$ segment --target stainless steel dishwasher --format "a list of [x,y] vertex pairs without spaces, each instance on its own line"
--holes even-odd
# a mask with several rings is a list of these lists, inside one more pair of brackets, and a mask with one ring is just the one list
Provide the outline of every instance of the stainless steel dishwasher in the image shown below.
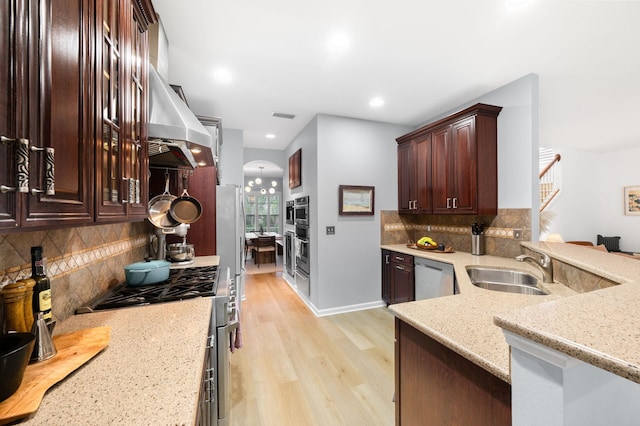
[[415,296],[415,300],[427,299],[455,294],[455,284],[454,269],[452,264],[445,263],[419,257],[414,257]]

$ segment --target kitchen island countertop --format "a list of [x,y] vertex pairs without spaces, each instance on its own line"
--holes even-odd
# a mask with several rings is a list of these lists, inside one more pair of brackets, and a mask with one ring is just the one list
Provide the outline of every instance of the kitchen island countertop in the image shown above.
[[544,296],[533,296],[490,291],[473,286],[465,270],[466,265],[494,266],[528,271],[541,278],[539,271],[530,265],[507,258],[492,256],[473,256],[467,253],[441,253],[411,249],[403,245],[383,245],[381,248],[453,264],[460,293],[456,295],[388,306],[397,317],[500,378],[510,383],[509,350],[502,328],[634,381],[640,383],[640,341],[633,337],[632,329],[640,324],[640,316],[630,306],[640,304],[640,287],[636,281],[640,275],[640,262],[578,246],[548,243],[522,243],[525,247],[548,254],[554,258],[622,284],[611,288],[580,294],[560,284],[540,285],[551,294]]
[[[54,331],[54,335],[67,333],[82,329],[107,326],[111,328],[109,346],[69,376],[47,391],[39,408],[33,416],[24,420],[21,424],[125,424],[148,425],[191,425],[196,423],[197,406],[209,327],[212,298],[194,298],[181,301],[118,309],[73,316],[58,324]],[[219,256],[200,256],[192,266],[210,266],[219,264]]]

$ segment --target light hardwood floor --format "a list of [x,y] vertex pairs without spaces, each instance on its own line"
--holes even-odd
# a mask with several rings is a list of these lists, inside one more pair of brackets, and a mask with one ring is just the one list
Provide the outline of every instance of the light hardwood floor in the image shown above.
[[394,424],[393,386],[394,362],[394,329],[393,316],[385,308],[381,308],[316,318],[278,273],[246,275],[245,292],[246,298],[242,306],[241,324],[243,347],[231,355],[232,390],[231,424],[239,426],[288,425],[302,426],[323,425],[380,425],[389,426]]

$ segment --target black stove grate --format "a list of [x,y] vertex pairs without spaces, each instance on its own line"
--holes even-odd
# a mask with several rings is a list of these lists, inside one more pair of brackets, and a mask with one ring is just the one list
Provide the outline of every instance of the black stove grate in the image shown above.
[[197,297],[210,297],[216,294],[217,279],[218,275],[217,266],[209,266],[205,267],[196,267],[177,269],[171,269],[169,278],[163,283],[159,283],[146,286],[128,286],[124,283],[118,285],[102,296],[91,302],[85,307],[78,309],[77,313],[86,313],[101,310],[113,309],[182,300]]

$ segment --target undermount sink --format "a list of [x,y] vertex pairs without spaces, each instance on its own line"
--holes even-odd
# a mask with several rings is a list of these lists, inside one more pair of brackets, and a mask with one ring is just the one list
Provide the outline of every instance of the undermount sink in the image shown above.
[[473,284],[478,287],[490,290],[530,295],[546,295],[547,293],[540,289],[536,285],[539,279],[528,273],[516,270],[488,268],[486,267],[466,266],[467,272]]

